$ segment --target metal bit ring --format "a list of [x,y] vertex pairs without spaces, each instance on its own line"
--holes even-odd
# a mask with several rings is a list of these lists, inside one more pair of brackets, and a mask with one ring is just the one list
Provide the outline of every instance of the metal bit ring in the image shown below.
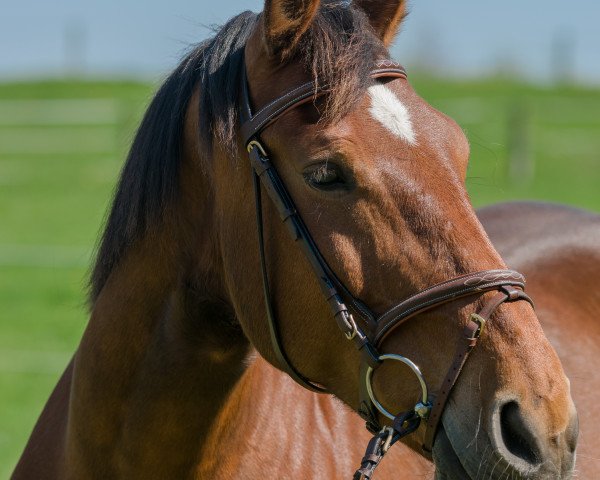
[[[410,368],[417,378],[421,387],[421,399],[415,406],[414,410],[421,418],[426,419],[432,406],[428,403],[428,391],[426,383],[418,366],[409,359],[397,354],[384,354],[379,356],[379,361],[392,360],[398,361],[406,365]],[[375,397],[372,386],[372,379],[373,369],[370,365],[367,369],[365,378],[367,391],[372,402],[379,412],[391,420],[394,420],[396,416],[389,412]]]

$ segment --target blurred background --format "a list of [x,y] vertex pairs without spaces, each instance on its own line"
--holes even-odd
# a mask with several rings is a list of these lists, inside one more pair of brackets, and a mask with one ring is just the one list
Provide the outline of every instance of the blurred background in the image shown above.
[[[86,322],[85,285],[93,251],[118,173],[138,122],[155,89],[191,45],[211,35],[211,28],[243,10],[262,10],[262,2],[183,0],[135,2],[131,0],[59,0],[52,2],[23,0],[3,4],[0,19],[0,479],[8,477],[53,386],[76,348]],[[458,121],[471,141],[472,154],[467,183],[475,206],[513,199],[537,199],[566,203],[600,212],[600,32],[597,26],[600,4],[587,0],[570,3],[538,0],[497,2],[418,0],[392,50],[394,57],[408,67],[412,84],[425,99]]]

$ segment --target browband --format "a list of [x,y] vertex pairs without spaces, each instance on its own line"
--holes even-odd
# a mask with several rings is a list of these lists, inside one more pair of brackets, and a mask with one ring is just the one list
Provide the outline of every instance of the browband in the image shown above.
[[[274,121],[289,110],[308,102],[313,101],[327,92],[331,89],[331,85],[318,85],[313,81],[309,81],[293,89],[269,103],[253,114],[248,108],[243,112],[244,118],[242,118],[241,133],[245,146],[257,135]],[[380,60],[375,62],[375,67],[370,73],[371,78],[380,78],[384,77],[397,78],[407,78],[406,70],[399,64],[390,60]],[[242,106],[250,107],[251,103],[248,94],[248,87],[241,91],[248,98],[242,98]],[[242,68],[242,85],[247,85],[246,69]]]

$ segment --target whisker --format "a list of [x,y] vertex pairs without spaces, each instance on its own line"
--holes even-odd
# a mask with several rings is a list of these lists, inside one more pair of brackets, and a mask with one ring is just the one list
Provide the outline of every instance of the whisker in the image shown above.
[[501,462],[502,458],[500,457],[494,465],[494,466],[491,471],[489,477],[489,479],[493,479],[493,475],[494,471],[500,462]]
[[477,453],[477,441],[480,428],[481,424],[482,411],[482,407],[480,407],[478,417],[475,434],[473,438],[466,447],[467,449],[471,447],[475,441],[475,450]]
[[486,453],[488,452],[486,451],[490,448],[489,445],[486,445],[486,449],[485,449],[480,461],[476,475],[476,480],[479,478],[479,474],[482,466],[484,462]]

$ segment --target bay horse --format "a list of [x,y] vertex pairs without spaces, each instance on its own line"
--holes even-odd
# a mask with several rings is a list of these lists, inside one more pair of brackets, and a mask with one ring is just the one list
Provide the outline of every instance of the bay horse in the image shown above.
[[[376,474],[376,478],[477,478],[568,479],[573,473],[579,424],[566,375],[523,289],[523,276],[508,269],[473,210],[464,186],[469,150],[462,129],[415,94],[400,66],[389,60],[388,48],[406,13],[406,2],[361,0],[353,2],[266,0],[262,14],[242,13],[188,55],[158,91],[142,122],[123,169],[91,278],[91,318],[77,350],[44,409],[14,473],[13,479],[150,478],[350,478],[371,478],[375,466],[396,440]],[[585,354],[597,351],[597,328],[589,314],[599,302],[584,287],[597,278],[596,257],[585,250],[585,232],[551,249],[555,209],[503,206],[480,214],[507,258],[533,278],[533,294],[556,337],[580,319],[592,338]],[[598,219],[566,212],[573,228]],[[558,348],[573,354],[575,333]],[[577,394],[593,387],[593,379],[578,384]],[[366,431],[356,411],[368,420],[373,436]],[[538,248],[553,253],[551,259],[538,255]],[[598,409],[586,404],[586,416]]]

